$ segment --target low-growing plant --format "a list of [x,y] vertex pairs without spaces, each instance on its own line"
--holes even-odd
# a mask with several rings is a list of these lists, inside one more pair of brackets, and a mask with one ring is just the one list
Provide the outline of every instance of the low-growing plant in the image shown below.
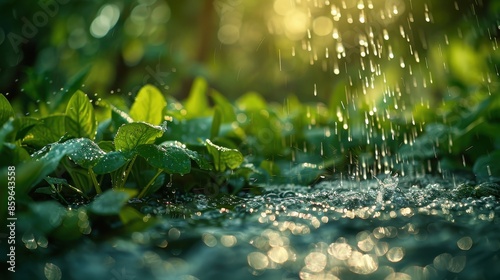
[[[304,185],[313,183],[324,175],[353,176],[357,178],[369,178],[380,172],[403,170],[411,172],[426,166],[438,166],[432,171],[455,170],[461,165],[461,172],[473,172],[482,181],[498,181],[500,173],[497,167],[499,135],[498,119],[494,113],[499,109],[499,96],[490,94],[469,108],[456,111],[444,111],[452,120],[446,123],[438,122],[439,116],[417,106],[412,113],[413,118],[429,120],[430,124],[418,123],[409,125],[405,116],[385,117],[391,106],[390,102],[378,104],[381,113],[367,114],[353,105],[345,107],[341,86],[334,93],[329,104],[318,103],[312,104],[302,103],[294,96],[287,97],[282,104],[268,103],[257,93],[249,92],[231,104],[222,94],[209,88],[204,79],[197,79],[187,100],[183,102],[165,96],[151,84],[142,87],[130,106],[115,98],[89,98],[81,89],[71,93],[60,91],[68,97],[58,97],[55,105],[40,105],[41,109],[30,116],[24,116],[15,111],[6,97],[0,94],[0,155],[1,181],[6,182],[7,167],[15,167],[17,200],[26,211],[54,211],[53,199],[68,207],[59,218],[70,223],[78,222],[77,216],[99,216],[133,228],[139,226],[141,220],[147,218],[126,202],[136,197],[142,199],[162,190],[183,190],[215,195],[223,192],[236,194],[242,191],[258,191],[259,187],[270,184],[293,183]],[[60,225],[41,231],[47,234],[64,232]],[[86,232],[85,228],[72,228],[76,236]],[[13,99],[14,108],[18,108],[19,99]]]

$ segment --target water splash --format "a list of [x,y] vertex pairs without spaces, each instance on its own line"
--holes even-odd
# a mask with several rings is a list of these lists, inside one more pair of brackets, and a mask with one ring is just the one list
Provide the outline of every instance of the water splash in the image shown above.
[[379,190],[377,196],[376,201],[378,204],[382,204],[385,200],[392,200],[399,181],[398,174],[396,173],[395,175],[391,177],[390,175],[386,178],[383,181],[374,176],[374,177],[377,181],[379,185]]

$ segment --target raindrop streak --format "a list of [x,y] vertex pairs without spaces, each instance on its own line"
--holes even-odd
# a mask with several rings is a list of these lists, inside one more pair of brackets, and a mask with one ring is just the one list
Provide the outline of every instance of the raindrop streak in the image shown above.
[[281,50],[278,50],[279,67],[280,72],[282,71],[282,67],[281,54]]

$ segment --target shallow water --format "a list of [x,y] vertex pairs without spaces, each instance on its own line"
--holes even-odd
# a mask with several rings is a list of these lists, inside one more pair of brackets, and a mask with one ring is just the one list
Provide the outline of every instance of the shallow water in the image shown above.
[[397,178],[389,177],[358,182],[350,181],[326,181],[311,187],[288,185],[266,187],[266,191],[260,195],[210,197],[202,194],[167,194],[165,198],[155,198],[145,203],[132,203],[142,211],[158,218],[158,224],[146,231],[96,242],[85,240],[71,249],[47,256],[36,256],[31,261],[23,260],[21,273],[16,274],[18,278],[29,276],[44,280],[43,271],[47,263],[53,263],[62,270],[62,279],[318,279],[493,279],[500,275],[500,218],[500,202],[494,197],[467,198],[453,190],[466,180],[447,180],[429,177],[415,178]]

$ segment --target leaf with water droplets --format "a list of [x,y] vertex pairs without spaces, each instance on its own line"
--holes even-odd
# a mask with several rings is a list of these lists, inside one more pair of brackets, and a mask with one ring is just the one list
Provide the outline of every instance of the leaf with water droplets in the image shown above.
[[127,202],[130,198],[134,196],[135,192],[128,191],[108,190],[96,198],[89,206],[89,210],[96,214],[101,215],[118,215],[123,207]]
[[175,146],[183,150],[191,159],[191,160],[195,161],[199,168],[203,169],[204,170],[212,170],[212,166],[211,164],[205,156],[195,151],[188,149],[185,145],[180,142],[176,141],[167,141],[160,144],[163,146],[167,146],[165,147],[171,146]]
[[190,158],[183,149],[176,146],[165,146],[150,144],[142,145],[137,147],[137,151],[139,155],[146,159],[147,162],[154,167],[161,169],[171,174],[177,173],[182,174],[186,174],[190,172],[191,168],[191,163]]
[[129,161],[131,157],[131,153],[126,153],[119,151],[114,151],[107,153],[99,159],[98,163],[93,167],[94,174],[106,174],[114,171],[118,169],[124,165]]
[[223,171],[227,168],[234,169],[241,165],[243,161],[243,155],[239,151],[235,149],[231,149],[223,147],[216,145],[207,139],[205,142],[209,153],[211,154],[214,160],[214,166],[217,171]]
[[93,107],[89,99],[86,94],[78,90],[73,95],[70,100],[67,106],[66,110],[66,114],[70,119],[65,123],[65,127],[68,133],[73,136],[78,137],[83,137],[91,139],[94,139],[96,134],[97,124]]
[[62,143],[55,143],[45,147],[31,155],[33,159],[43,162],[45,167],[43,174],[48,175],[54,171],[63,157],[67,156],[77,164],[85,168],[90,168],[96,164],[105,153],[92,141],[86,138],[80,138],[78,139],[71,139]]
[[212,166],[208,160],[202,155],[199,153],[198,152],[187,149],[184,149],[184,151],[191,159],[195,161],[199,168],[203,169],[204,170],[212,170]]
[[131,108],[130,112],[130,116],[136,121],[141,121],[157,125],[161,123],[163,119],[163,110],[167,104],[165,99],[161,93],[157,88],[149,84],[142,87],[139,92]]
[[85,138],[78,139],[71,139],[61,144],[68,149],[68,157],[78,165],[85,168],[90,168],[97,164],[97,163],[105,154],[99,147],[99,146],[89,139]]
[[155,139],[163,135],[163,129],[160,127],[141,122],[131,123],[122,125],[118,130],[115,139],[115,146],[118,151],[130,151],[134,149],[138,146],[144,144],[150,144],[154,143]]
[[45,176],[49,174],[55,170],[59,164],[60,160],[67,155],[67,149],[60,143],[54,143],[56,144],[48,145],[32,154],[31,157],[35,160],[44,163],[44,172]]

